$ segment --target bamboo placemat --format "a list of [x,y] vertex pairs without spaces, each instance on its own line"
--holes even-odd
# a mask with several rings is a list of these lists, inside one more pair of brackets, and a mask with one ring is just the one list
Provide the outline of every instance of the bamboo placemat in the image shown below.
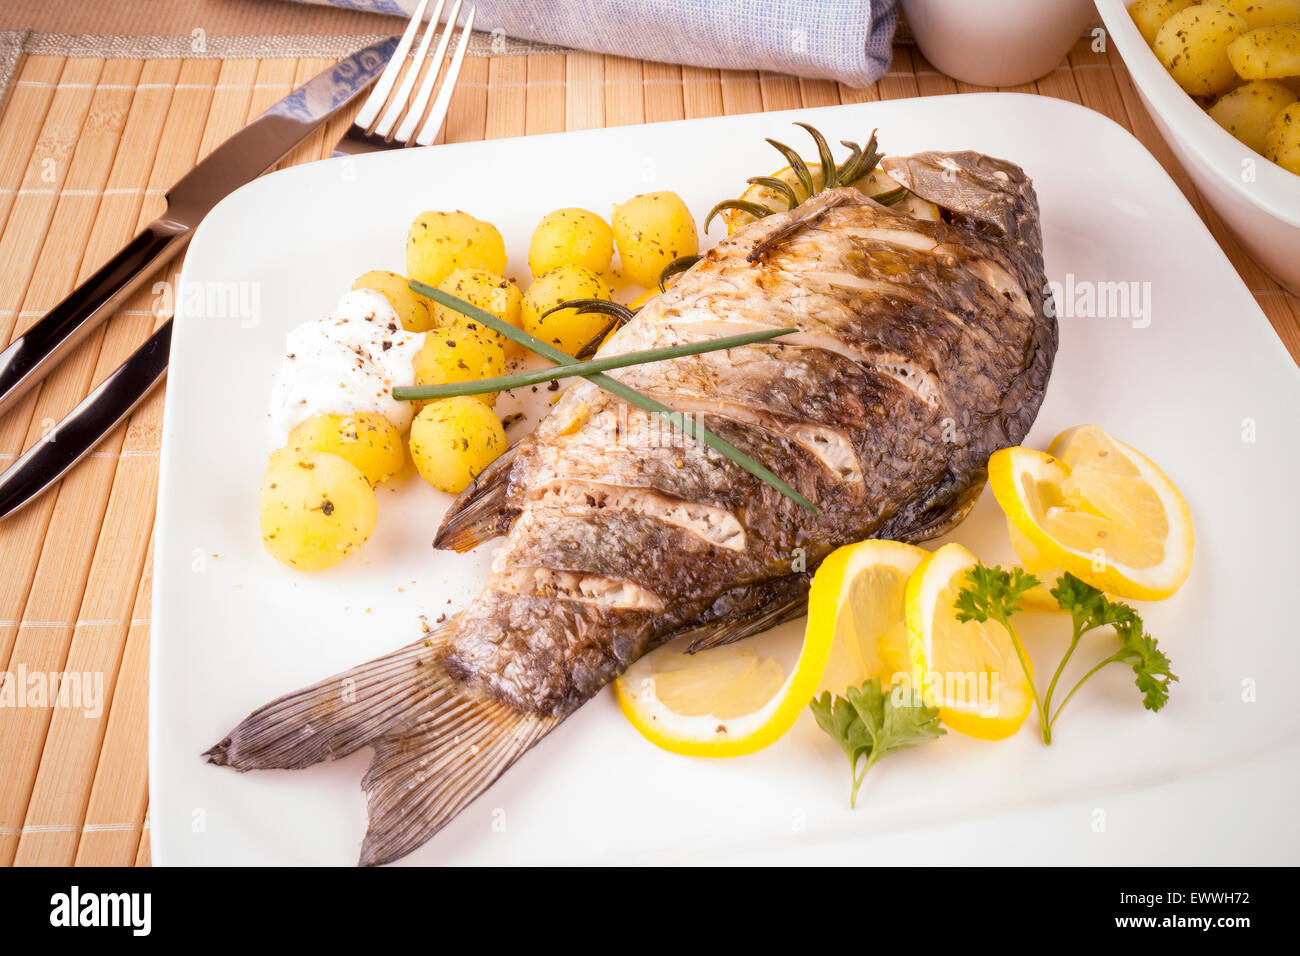
[[[161,389],[59,486],[0,527],[0,674],[27,675],[61,672],[102,675],[102,708],[0,707],[0,863],[46,865],[148,863],[147,677],[153,525],[162,404]],[[28,327],[163,208],[162,193],[187,169],[252,116],[330,63],[329,57],[167,59],[26,54],[18,65],[0,123],[0,343]],[[938,74],[911,47],[899,46],[891,72],[872,88],[860,90],[788,76],[679,67],[584,53],[471,57],[466,60],[443,138],[453,141],[978,90]],[[1082,41],[1058,71],[1018,90],[1058,97],[1096,109],[1133,131],[1168,169],[1227,252],[1294,357],[1300,360],[1300,301],[1281,290],[1248,260],[1192,187],[1147,118],[1116,53],[1095,53]],[[152,283],[62,364],[14,411],[0,420],[0,466],[13,460],[121,362],[158,325]],[[338,120],[296,151],[287,164],[325,157],[346,121]],[[178,261],[155,280],[175,279]]]

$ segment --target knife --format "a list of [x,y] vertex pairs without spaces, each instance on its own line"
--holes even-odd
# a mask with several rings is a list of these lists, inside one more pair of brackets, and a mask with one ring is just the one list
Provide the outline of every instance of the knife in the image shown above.
[[[296,89],[211,152],[165,194],[167,209],[87,280],[0,353],[0,415],[4,414],[56,363],[108,317],[155,269],[181,252],[201,220],[224,197],[269,169],[329,118],[346,107],[381,75],[399,41],[396,35],[366,47]],[[172,321],[169,317],[160,329],[53,430],[45,435],[0,476],[0,519],[12,513],[65,473],[140,402],[166,373]]]
[[43,373],[103,322],[155,269],[181,251],[204,216],[225,196],[265,172],[336,112],[344,107],[381,74],[399,40],[394,36],[363,49],[299,87],[214,150],[166,193],[167,209],[97,271],[0,354],[0,416],[42,377]]

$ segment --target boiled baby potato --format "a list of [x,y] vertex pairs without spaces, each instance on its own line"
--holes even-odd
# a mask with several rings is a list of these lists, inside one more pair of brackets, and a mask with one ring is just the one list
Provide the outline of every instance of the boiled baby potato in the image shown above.
[[260,526],[263,543],[270,554],[285,564],[300,570],[319,570],[333,566],[364,544],[374,530],[377,518],[377,505],[374,490],[362,471],[341,456],[308,449],[282,448],[271,454],[262,487],[260,502]]
[[382,415],[374,412],[356,412],[345,414],[323,414],[309,418],[292,429],[288,438],[288,447],[323,452],[338,455],[357,467],[373,486],[389,479],[400,470],[405,460],[400,432],[394,424]]
[[573,264],[564,264],[544,274],[532,283],[524,296],[522,314],[525,331],[572,356],[604,329],[610,322],[609,316],[597,313],[580,314],[576,308],[562,309],[545,316],[547,311],[566,301],[585,298],[612,300],[611,291],[601,278],[589,270]]
[[452,272],[460,268],[482,269],[504,275],[506,260],[503,238],[496,227],[461,211],[426,211],[417,216],[410,227],[406,249],[407,275],[434,288]]
[[425,332],[431,327],[430,301],[410,289],[406,277],[389,271],[375,270],[364,274],[353,283],[352,290],[368,289],[382,294],[389,302],[398,316],[405,330],[412,332]]
[[562,265],[569,264],[577,265],[597,274],[608,273],[613,253],[613,232],[605,220],[595,213],[581,208],[566,208],[551,212],[542,218],[532,236],[529,252],[529,265],[533,276],[540,276]]
[[1264,156],[1293,173],[1300,175],[1300,103],[1293,103],[1279,113],[1266,137]]
[[420,475],[430,484],[442,491],[458,495],[507,448],[507,442],[503,426],[491,409],[466,395],[431,402],[415,417],[410,434],[410,447],[412,458]]
[[1246,80],[1277,79],[1300,76],[1300,25],[1258,28],[1234,39],[1228,48],[1228,57],[1237,74]]
[[1128,9],[1131,17],[1148,45],[1153,44],[1160,27],[1173,14],[1194,4],[1197,0],[1137,0]]
[[1236,13],[1244,19],[1249,30],[1271,26],[1300,23],[1300,0],[1213,0],[1218,4]]
[[[457,269],[440,282],[437,288],[488,312],[515,328],[522,329],[521,308],[523,295],[516,283],[496,273],[480,269]],[[432,309],[434,327],[452,326],[466,320],[464,314],[434,302]],[[508,359],[522,352],[522,347],[493,330],[484,330],[500,338]]]
[[[501,335],[463,316],[457,323],[428,332],[423,344],[413,358],[414,385],[432,385],[479,380],[505,375],[506,359]],[[489,407],[495,403],[497,392],[472,396]]]
[[1250,81],[1225,94],[1208,110],[1209,115],[1220,125],[1252,150],[1263,154],[1266,137],[1277,115],[1298,97],[1288,88],[1279,82],[1268,80]]
[[1237,83],[1237,74],[1228,55],[1228,47],[1247,29],[1245,20],[1225,8],[1209,3],[1201,3],[1186,8],[1174,14],[1160,27],[1153,45],[1153,50],[1162,63],[1185,91],[1195,96],[1222,93]]
[[669,191],[637,195],[615,208],[613,219],[613,233],[622,264],[622,274],[638,284],[647,287],[656,285],[664,268],[676,259],[698,254],[698,237],[695,222],[687,206],[677,194]]

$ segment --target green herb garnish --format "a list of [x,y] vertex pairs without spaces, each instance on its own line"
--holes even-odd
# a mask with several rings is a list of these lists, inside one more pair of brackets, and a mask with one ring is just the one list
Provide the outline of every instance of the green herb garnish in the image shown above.
[[667,280],[675,275],[685,272],[699,262],[703,257],[699,255],[690,255],[673,259],[661,272],[658,282],[658,288],[661,293],[666,291]]
[[573,376],[589,376],[594,373],[738,347],[768,340],[796,332],[794,328],[748,333],[700,342],[626,353],[552,368],[534,370],[486,379],[424,386],[399,386],[392,389],[393,398],[400,400],[426,400],[496,392]]
[[833,696],[827,691],[809,705],[820,727],[836,741],[849,759],[852,779],[851,806],[856,806],[856,797],[869,770],[882,757],[917,745],[946,734],[939,722],[937,709],[908,699],[911,694],[901,685],[896,685],[887,692],[882,691],[880,680],[872,677],[859,688],[849,688],[843,696]]
[[[1017,567],[1010,571],[980,564],[966,573],[967,583],[956,599],[958,621],[997,621],[1008,631],[1021,664],[1033,688],[1043,742],[1050,745],[1055,724],[1065,706],[1085,682],[1110,663],[1127,663],[1134,670],[1136,687],[1142,692],[1144,708],[1158,712],[1168,700],[1168,684],[1179,679],[1171,672],[1169,659],[1159,650],[1156,640],[1146,633],[1140,616],[1130,605],[1110,600],[1102,591],[1065,572],[1051,591],[1059,607],[1072,616],[1072,638],[1042,698],[1033,683],[1024,647],[1009,618],[1020,610],[1019,601],[1023,594],[1040,583],[1037,578]],[[1084,634],[1105,626],[1113,627],[1121,647],[1094,665],[1074,685],[1053,711],[1052,700],[1060,678]]]
[[1049,707],[1052,692],[1067,662],[1084,634],[1099,627],[1112,626],[1121,644],[1120,649],[1094,666],[1074,686],[1062,701],[1051,721],[1053,722],[1083,682],[1109,663],[1127,663],[1134,671],[1136,687],[1143,693],[1143,707],[1154,712],[1159,711],[1168,701],[1168,685],[1179,680],[1171,670],[1171,662],[1159,648],[1155,639],[1145,632],[1141,617],[1129,605],[1109,600],[1104,593],[1066,572],[1051,591],[1060,607],[1071,614],[1073,625],[1072,641],[1049,686],[1047,700]]
[[[628,403],[653,414],[688,436],[702,442],[782,494],[814,514],[820,510],[809,500],[765,467],[721,438],[680,413],[600,372],[587,376],[588,380]],[[473,319],[560,366],[573,366],[578,360],[549,344],[506,323],[493,314],[440,290],[415,280],[409,280],[408,285],[414,291]]]
[[[851,185],[871,173],[884,156],[877,148],[877,138],[874,130],[865,148],[851,141],[841,141],[842,145],[850,149],[850,154],[843,164],[836,165],[826,139],[817,129],[806,123],[796,122],[809,133],[818,152],[822,182],[818,185],[808,164],[792,147],[768,137],[765,141],[781,153],[794,175],[805,198],[810,198],[819,192],[843,185]],[[708,231],[714,217],[725,210],[737,210],[761,220],[777,210],[745,199],[726,199],[716,204],[705,218],[704,231]],[[788,211],[802,203],[792,185],[774,177],[750,177],[746,183],[764,187],[776,193],[785,200]],[[888,206],[905,196],[908,192],[905,188],[876,198]]]

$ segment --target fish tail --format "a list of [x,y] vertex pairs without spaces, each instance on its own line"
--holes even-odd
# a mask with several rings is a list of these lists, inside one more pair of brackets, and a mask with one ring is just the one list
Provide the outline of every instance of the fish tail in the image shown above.
[[516,445],[490,464],[453,502],[435,536],[434,547],[443,550],[468,551],[489,540],[505,533],[518,513],[518,509],[511,509],[507,504],[511,467],[518,449]]
[[441,662],[453,628],[449,626],[401,649],[273,701],[250,714],[219,743],[204,754],[210,762],[242,771],[273,768],[294,769],[346,756],[367,745],[376,751],[361,784],[367,798],[369,821],[358,864],[368,866],[390,862],[421,846],[494,782],[516,760],[557,724],[559,719],[522,712],[473,691],[447,673]]

